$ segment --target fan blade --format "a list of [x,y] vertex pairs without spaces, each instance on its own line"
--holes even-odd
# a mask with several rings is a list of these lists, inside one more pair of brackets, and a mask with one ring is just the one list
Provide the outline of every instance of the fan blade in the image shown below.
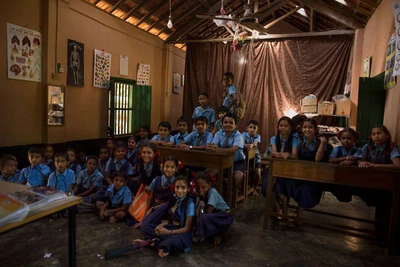
[[214,19],[218,20],[233,21],[238,22],[238,20],[233,18],[224,17],[220,17],[220,15],[200,15],[196,14],[196,17],[202,19]]

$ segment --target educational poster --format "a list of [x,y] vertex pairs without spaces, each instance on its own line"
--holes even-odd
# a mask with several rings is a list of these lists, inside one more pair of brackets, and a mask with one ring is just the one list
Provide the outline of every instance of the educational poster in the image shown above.
[[363,77],[369,78],[370,76],[371,59],[373,57],[369,57],[365,59],[364,58],[363,69]]
[[8,78],[13,79],[17,79],[37,82],[41,82],[41,73],[42,61],[41,62],[42,51],[41,47],[42,41],[40,32],[35,31],[12,24],[7,23],[7,53],[8,63],[7,67],[8,71]]
[[146,64],[139,64],[137,75],[137,84],[140,85],[149,85],[150,71],[150,65]]
[[397,1],[393,3],[394,18],[396,27],[395,54],[395,65],[393,73],[394,76],[400,75],[400,1]]
[[394,87],[396,85],[395,76],[393,76],[393,72],[395,64],[395,57],[396,51],[395,53],[396,47],[396,33],[394,33],[391,37],[388,44],[387,48],[386,57],[385,71],[384,84],[384,88],[387,90]]
[[120,65],[119,74],[121,75],[128,76],[128,57],[123,55],[120,55]]
[[94,52],[94,75],[93,86],[95,87],[104,88],[108,89],[110,84],[110,77],[111,61],[111,57],[112,55],[103,51],[95,49]]
[[84,44],[68,39],[68,50],[67,55],[68,59],[67,68],[67,85],[73,86],[84,87]]
[[174,73],[173,76],[173,92],[177,94],[181,93],[180,92],[181,84],[181,75],[178,73]]

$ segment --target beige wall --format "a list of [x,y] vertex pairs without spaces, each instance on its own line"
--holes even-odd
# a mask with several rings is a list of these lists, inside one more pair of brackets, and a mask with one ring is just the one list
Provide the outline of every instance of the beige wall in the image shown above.
[[[354,71],[352,81],[352,88],[351,97],[357,106],[358,96],[358,80],[357,85],[353,84],[357,77],[362,76],[363,68],[362,62],[367,57],[372,56],[371,77],[377,75],[385,70],[385,64],[386,50],[388,42],[395,29],[392,7],[392,1],[388,0],[383,0],[367,24],[363,31],[357,31],[356,38],[356,48],[355,50],[358,56],[355,56],[353,61]],[[387,91],[385,108],[384,123],[388,128],[397,143],[400,143],[400,126],[399,119],[400,111],[399,107],[400,95],[400,86],[398,85]],[[357,34],[362,37],[362,46],[360,46],[360,39],[357,38]],[[353,112],[352,115],[352,126],[354,121]]]

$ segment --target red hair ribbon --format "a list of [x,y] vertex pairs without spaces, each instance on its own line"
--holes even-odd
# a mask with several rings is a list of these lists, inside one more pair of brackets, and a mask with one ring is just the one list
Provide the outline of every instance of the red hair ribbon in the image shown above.
[[193,178],[190,182],[190,189],[189,190],[191,194],[194,194],[195,188],[195,183]]
[[210,179],[212,183],[213,186],[217,185],[216,184],[216,180],[217,180],[215,176],[214,178],[211,172],[210,175]]
[[182,170],[183,166],[183,163],[180,161],[178,161],[178,169],[181,170]]
[[156,152],[154,157],[156,158],[160,156],[160,151],[158,149],[157,152]]

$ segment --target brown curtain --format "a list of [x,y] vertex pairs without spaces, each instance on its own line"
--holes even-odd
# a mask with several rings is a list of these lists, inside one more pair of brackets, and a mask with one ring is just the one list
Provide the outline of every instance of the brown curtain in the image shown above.
[[315,94],[319,101],[326,100],[331,100],[333,96],[343,91],[353,40],[353,36],[341,36],[298,38],[260,42],[246,42],[240,51],[233,51],[229,44],[217,43],[198,43],[188,44],[186,60],[183,114],[190,118],[195,107],[199,105],[198,100],[199,93],[206,91],[209,95],[209,105],[217,112],[217,108],[222,105],[225,89],[222,84],[223,73],[230,71],[235,75],[234,83],[240,92],[242,92],[246,100],[247,108],[245,116],[239,123],[238,128],[240,132],[245,131],[247,121],[253,119],[259,121],[259,131],[262,137],[262,152],[268,144],[270,137],[275,134],[276,125],[278,120],[288,108],[300,112],[300,99],[309,94]]

